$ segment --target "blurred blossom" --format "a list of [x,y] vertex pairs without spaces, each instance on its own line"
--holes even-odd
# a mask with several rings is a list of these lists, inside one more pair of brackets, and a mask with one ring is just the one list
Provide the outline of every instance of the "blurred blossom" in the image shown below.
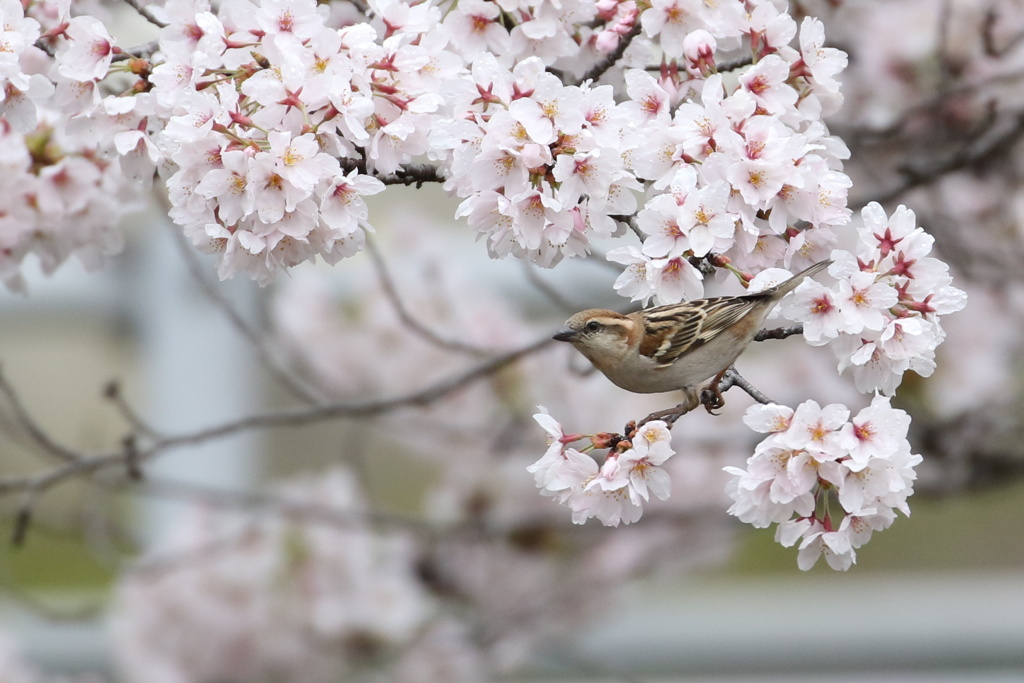
[[367,511],[354,479],[345,470],[334,469],[321,476],[295,480],[278,488],[281,503],[331,514],[331,520],[292,519],[287,513],[242,518],[196,506],[183,518],[169,542],[142,559],[140,566],[120,579],[112,618],[120,667],[128,680],[161,682],[201,680],[292,681],[335,681],[386,661],[400,661],[423,634],[435,604],[417,579],[415,547],[403,534],[370,531],[364,516]]

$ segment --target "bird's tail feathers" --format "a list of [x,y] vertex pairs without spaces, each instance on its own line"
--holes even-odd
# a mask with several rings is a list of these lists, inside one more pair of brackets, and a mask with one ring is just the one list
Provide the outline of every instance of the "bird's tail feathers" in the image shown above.
[[769,289],[760,293],[767,294],[773,297],[780,298],[794,289],[806,278],[814,275],[825,269],[833,263],[832,259],[827,259],[812,265],[788,279]]

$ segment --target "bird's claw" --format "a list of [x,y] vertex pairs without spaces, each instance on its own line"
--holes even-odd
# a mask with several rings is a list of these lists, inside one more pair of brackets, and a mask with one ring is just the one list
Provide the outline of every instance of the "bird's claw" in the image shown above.
[[718,388],[716,384],[703,390],[701,394],[701,403],[705,408],[709,414],[718,415],[715,411],[721,409],[725,404],[724,398],[722,393]]
[[720,410],[725,404],[723,393],[720,387],[720,384],[728,369],[718,374],[700,393],[700,402],[705,408],[709,414],[717,415],[716,410]]

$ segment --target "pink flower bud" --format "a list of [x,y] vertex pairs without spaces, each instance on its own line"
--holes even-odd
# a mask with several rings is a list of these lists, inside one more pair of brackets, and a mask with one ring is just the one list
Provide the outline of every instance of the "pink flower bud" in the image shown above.
[[687,68],[692,73],[707,76],[714,72],[714,54],[717,48],[717,42],[713,35],[703,29],[698,29],[688,34],[683,40],[683,52],[687,62]]

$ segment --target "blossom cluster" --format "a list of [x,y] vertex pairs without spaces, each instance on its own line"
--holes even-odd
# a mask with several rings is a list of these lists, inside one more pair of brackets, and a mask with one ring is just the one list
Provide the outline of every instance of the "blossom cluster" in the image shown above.
[[914,469],[923,459],[912,452],[906,437],[911,418],[903,411],[891,407],[887,397],[876,396],[870,405],[851,419],[849,409],[837,403],[823,406],[808,400],[795,409],[775,404],[757,405],[748,410],[743,421],[754,431],[769,434],[756,447],[745,468],[725,467],[732,476],[727,491],[734,501],[728,512],[760,529],[777,523],[776,540],[786,547],[799,543],[798,566],[808,571],[822,554],[832,569],[846,570],[856,561],[856,549],[871,539],[872,532],[890,527],[897,511],[910,515],[906,500],[913,493]]
[[[312,0],[229,0],[214,7],[205,0],[172,0],[154,12],[167,24],[160,32],[157,52],[149,58],[123,53],[100,22],[79,16],[55,32],[57,71],[85,94],[70,111],[95,128],[116,128],[109,150],[122,156],[122,167],[130,177],[145,180],[157,169],[165,176],[173,219],[200,250],[219,254],[219,273],[223,279],[242,272],[265,284],[279,271],[319,256],[332,264],[361,250],[369,226],[364,197],[383,191],[381,178],[400,177],[412,161],[445,156],[451,146],[439,132],[461,116],[457,103],[472,88],[468,65],[479,57],[502,63],[485,87],[498,88],[502,79],[511,82],[513,64],[527,77],[516,109],[526,111],[535,79],[541,96],[562,88],[561,81],[543,69],[557,62],[579,71],[598,54],[610,52],[637,21],[635,3],[567,3],[523,2],[507,7],[481,1],[408,4],[393,0],[373,0],[365,17],[351,7],[321,5]],[[99,98],[100,85],[109,90],[108,76],[124,70],[141,77],[126,93]],[[629,193],[614,209],[629,214],[636,206]],[[558,217],[559,225],[572,227],[568,204]],[[538,208],[524,195],[523,217]],[[604,228],[613,222],[602,214]]]
[[634,192],[642,188],[624,160],[624,138],[631,133],[625,106],[615,102],[612,86],[564,86],[558,78],[546,71],[540,58],[527,59],[504,73],[493,58],[484,55],[473,64],[471,82],[465,82],[459,101],[469,105],[463,112],[458,109],[451,125],[438,127],[433,139],[436,148],[451,147],[442,162],[450,177],[445,187],[466,198],[457,210],[479,234],[485,236],[490,255],[497,257],[515,255],[545,266],[554,266],[565,256],[581,256],[589,253],[592,238],[613,236],[619,230],[612,216],[633,214],[638,204]]
[[935,239],[916,225],[915,213],[901,205],[889,218],[878,203],[871,203],[862,210],[863,225],[857,229],[858,241],[855,254],[841,250],[833,251],[834,262],[828,272],[838,280],[831,288],[816,281],[806,281],[781,306],[782,315],[804,325],[804,338],[812,345],[830,345],[839,361],[838,372],[850,369],[857,389],[866,393],[876,391],[891,395],[899,385],[905,372],[911,370],[924,377],[931,375],[935,367],[935,350],[945,337],[939,316],[962,310],[967,300],[964,292],[952,286],[948,265],[930,254]]
[[[447,187],[465,199],[458,212],[485,238],[492,256],[516,255],[550,267],[566,256],[588,255],[593,239],[622,234],[613,216],[630,216],[638,206],[638,191],[648,194],[635,220],[643,244],[612,249],[607,259],[627,266],[614,288],[635,301],[673,303],[702,294],[702,276],[689,259],[721,253],[743,268],[809,265],[835,241],[834,228],[847,222],[846,193],[851,181],[840,169],[847,148],[821,124],[821,116],[835,110],[841,101],[834,75],[846,65],[844,53],[824,46],[822,24],[809,18],[800,25],[769,2],[748,13],[737,2],[689,8],[683,27],[667,4],[657,3],[640,16],[645,35],[660,37],[665,55],[676,57],[663,40],[684,29],[687,61],[701,66],[690,70],[664,69],[658,78],[638,68],[624,74],[624,96],[606,85],[566,85],[544,69],[540,60],[522,62],[508,75],[493,58],[475,61],[451,124],[438,128],[435,147],[451,146],[451,154],[440,158],[448,175]],[[716,72],[715,56],[720,40],[726,53],[751,60],[734,83]],[[799,50],[789,46],[799,31]]]
[[[381,181],[365,172],[368,168],[390,174],[417,153],[426,113],[437,108],[436,81],[418,74],[432,57],[427,49],[393,41],[385,45],[375,41],[377,33],[367,24],[357,24],[338,30],[327,27],[327,8],[312,1],[260,4],[242,0],[222,3],[215,14],[205,2],[168,3],[169,25],[162,31],[160,46],[166,60],[153,68],[150,106],[167,120],[154,141],[174,167],[167,181],[172,216],[199,249],[220,254],[220,277],[243,272],[264,283],[277,271],[318,256],[332,264],[363,249],[367,214],[364,198],[384,190]],[[406,65],[402,83],[393,77],[395,62]],[[356,161],[365,149],[372,149],[365,166]]]
[[549,445],[545,454],[528,468],[542,494],[571,509],[573,523],[581,524],[593,516],[606,526],[635,523],[642,516],[644,503],[653,495],[664,501],[670,494],[670,478],[661,466],[675,453],[671,446],[671,432],[664,421],[650,421],[640,426],[628,440],[617,440],[601,466],[588,452],[594,448],[607,448],[612,435],[600,434],[589,437],[591,444],[586,453],[567,445],[588,437],[577,434],[565,434],[562,427],[542,406],[533,418],[548,434]]
[[83,59],[82,51],[64,43],[56,67],[48,71],[48,56],[35,44],[50,37],[36,16],[64,26],[63,31],[81,47],[89,43],[85,36],[100,22],[92,17],[67,17],[67,4],[33,3],[33,14],[28,16],[18,0],[0,1],[0,200],[0,278],[10,289],[24,289],[21,267],[28,254],[34,254],[45,274],[50,274],[73,254],[91,271],[105,264],[105,257],[121,250],[123,239],[118,226],[119,218],[137,205],[134,190],[114,158],[102,151],[110,141],[107,128],[96,128],[68,119],[67,113],[77,111],[76,102],[92,97],[93,91],[73,79],[90,60]]
[[[3,65],[10,92],[44,100],[57,84],[53,102],[97,136],[97,153],[120,156],[123,175],[146,182],[157,168],[166,179],[172,216],[199,249],[219,254],[222,278],[241,272],[266,283],[276,272],[319,256],[332,264],[360,250],[370,225],[363,198],[383,190],[382,180],[417,181],[409,166],[415,161],[434,161],[447,189],[464,199],[457,213],[482,235],[492,256],[517,255],[547,266],[591,252],[593,240],[622,234],[622,220],[644,203],[637,221],[644,245],[612,251],[610,258],[628,266],[617,289],[637,300],[677,301],[701,291],[700,278],[687,258],[723,252],[743,267],[761,268],[796,259],[803,266],[849,216],[844,204],[849,180],[840,170],[847,149],[820,122],[842,102],[835,76],[846,64],[843,52],[825,47],[822,23],[807,17],[800,26],[776,1],[694,3],[681,12],[673,3],[598,2],[430,3],[371,0],[368,15],[307,0],[228,0],[213,8],[207,0],[172,0],[154,12],[164,21],[154,55],[120,49],[101,21],[60,10],[44,37],[55,56],[48,77],[19,57],[30,53],[45,61],[46,55],[32,45],[41,29],[13,0],[6,0],[12,60]],[[660,56],[664,68],[657,79],[642,68],[625,71],[624,82],[598,68],[629,37],[622,64],[646,67]],[[126,74],[137,81],[121,91],[117,78]],[[717,72],[721,63],[738,76],[725,79]]]
[[800,25],[798,50],[788,44],[799,32],[792,18],[765,4],[746,16],[742,33],[752,35],[748,48],[752,64],[740,71],[735,81],[716,72],[716,51],[721,38],[736,39],[733,23],[717,23],[719,34],[696,30],[684,40],[692,78],[674,89],[644,72],[629,72],[626,77],[631,104],[645,120],[643,145],[633,152],[636,174],[650,183],[649,196],[635,223],[644,237],[642,245],[621,247],[610,251],[607,258],[627,266],[614,288],[635,301],[668,304],[703,294],[702,276],[690,259],[722,254],[740,269],[760,270],[778,265],[797,270],[822,259],[836,239],[836,228],[850,221],[845,199],[852,181],[840,170],[849,153],[842,141],[829,134],[820,117],[836,110],[841,102],[836,74],[847,64],[844,52],[825,47],[822,23],[809,18]]

